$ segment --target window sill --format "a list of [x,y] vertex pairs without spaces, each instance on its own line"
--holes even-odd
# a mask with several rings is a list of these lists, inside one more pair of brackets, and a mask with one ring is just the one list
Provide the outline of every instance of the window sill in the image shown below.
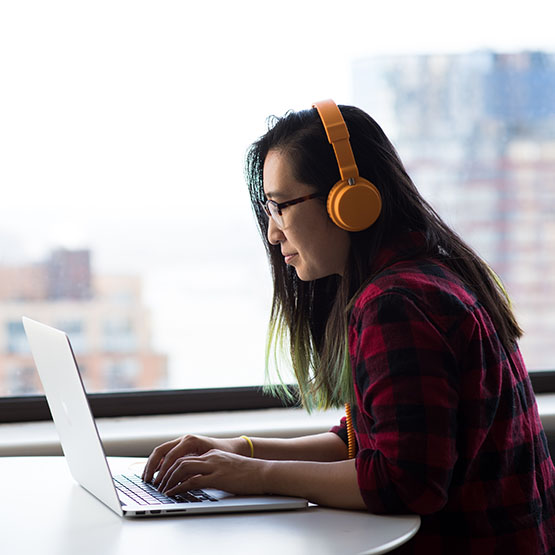
[[[216,437],[234,437],[244,434],[253,436],[272,437],[292,437],[323,432],[328,430],[339,421],[344,412],[340,410],[332,410],[308,415],[304,410],[296,408],[281,408],[257,410],[128,417],[106,418],[97,418],[96,422],[108,456],[147,456],[155,446],[189,432]],[[0,424],[0,456],[53,455],[62,454],[57,435],[52,421]]]
[[[151,416],[144,416],[109,418],[97,418],[97,424],[108,456],[147,456],[156,445],[175,438],[188,432],[217,437],[234,437],[242,434],[266,437],[292,437],[324,432],[337,423],[343,414],[343,410],[332,410],[309,415],[302,409],[288,408],[272,409]],[[50,420],[39,422],[0,424],[0,456],[58,455],[62,453],[54,426]],[[537,395],[538,406],[543,425],[553,450],[555,442],[555,393]]]

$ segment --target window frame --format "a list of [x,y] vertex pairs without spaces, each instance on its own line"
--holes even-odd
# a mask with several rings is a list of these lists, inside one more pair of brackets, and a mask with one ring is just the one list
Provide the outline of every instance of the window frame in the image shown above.
[[[105,393],[92,393],[87,395],[94,417],[122,417],[230,411],[241,410],[260,410],[272,408],[288,408],[300,405],[292,401],[287,401],[264,392],[261,386],[244,387],[165,390],[146,390]],[[44,395],[0,397],[0,424],[51,420],[51,415]],[[530,371],[529,375],[535,394],[555,393],[555,370]],[[295,394],[295,388],[291,385],[291,393]]]
[[[97,418],[110,417],[139,416],[229,411],[240,410],[256,410],[297,406],[295,402],[289,402],[264,392],[261,386],[243,387],[165,390],[145,390],[87,394],[93,416]],[[0,423],[12,423],[51,420],[51,414],[44,395],[0,397]]]

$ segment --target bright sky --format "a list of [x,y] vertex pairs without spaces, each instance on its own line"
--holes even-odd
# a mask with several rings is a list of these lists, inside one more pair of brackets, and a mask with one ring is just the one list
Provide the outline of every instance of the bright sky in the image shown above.
[[14,0],[0,3],[0,180],[5,197],[0,205],[0,261],[23,256],[38,257],[50,246],[94,246],[101,264],[116,263],[109,249],[133,251],[133,245],[141,241],[140,256],[156,255],[160,244],[173,244],[176,237],[202,221],[221,228],[250,216],[242,174],[244,149],[264,130],[266,116],[309,106],[314,100],[330,97],[347,104],[351,97],[351,61],[374,54],[456,52],[488,48],[512,51],[523,49],[555,50],[553,0],[447,2],[443,0],[335,1],[225,1],[201,2],[149,0],[77,2],[73,0]]

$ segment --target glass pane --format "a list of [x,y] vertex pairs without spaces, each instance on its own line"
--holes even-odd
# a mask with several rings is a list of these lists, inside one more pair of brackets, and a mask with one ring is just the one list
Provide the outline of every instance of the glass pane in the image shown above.
[[542,1],[529,0],[525,14],[519,7],[470,0],[454,19],[455,8],[446,2],[395,2],[383,4],[346,0],[327,13],[321,1],[216,3],[102,1],[91,3],[31,0],[0,5],[0,181],[4,193],[0,207],[0,395],[28,394],[41,390],[20,324],[23,314],[68,331],[88,390],[219,387],[262,384],[266,328],[271,296],[270,276],[244,184],[243,161],[247,146],[266,130],[266,116],[309,107],[313,101],[329,97],[367,109],[395,141],[415,181],[441,214],[476,247],[505,280],[526,333],[522,346],[530,368],[552,368],[549,339],[555,333],[554,222],[555,159],[553,107],[555,38]]

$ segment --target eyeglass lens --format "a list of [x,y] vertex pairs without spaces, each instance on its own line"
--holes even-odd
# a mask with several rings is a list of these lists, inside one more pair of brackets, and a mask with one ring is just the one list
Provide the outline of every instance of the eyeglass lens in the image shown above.
[[267,210],[277,226],[281,229],[283,228],[283,218],[277,205],[277,204],[271,201],[267,201],[266,206]]

